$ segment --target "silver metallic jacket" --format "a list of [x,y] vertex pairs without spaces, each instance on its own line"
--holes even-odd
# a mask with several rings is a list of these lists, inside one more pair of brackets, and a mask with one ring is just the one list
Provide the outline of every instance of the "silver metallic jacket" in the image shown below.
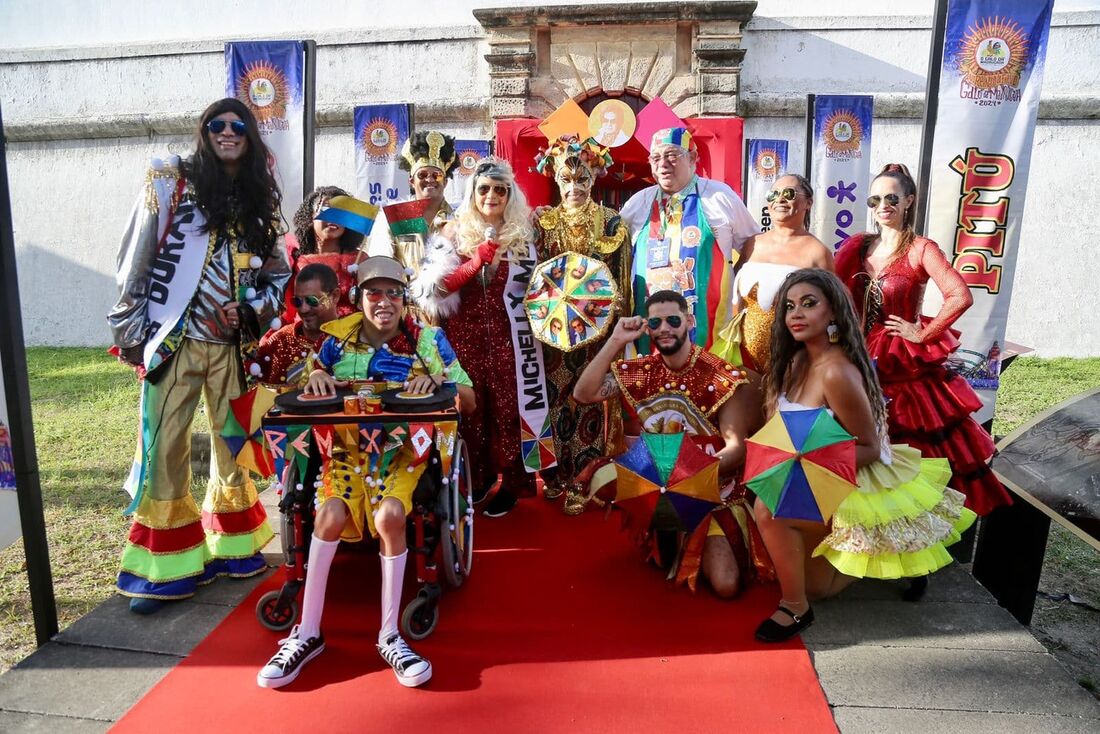
[[[116,281],[120,289],[120,297],[107,318],[116,345],[121,349],[143,345],[148,336],[147,307],[151,281],[150,272],[158,249],[158,202],[152,183],[153,176],[178,175],[175,168],[153,168],[147,174],[145,187],[133,210],[118,253]],[[217,243],[193,297],[185,333],[187,337],[219,343],[234,343],[237,334],[226,322],[222,306],[236,299],[231,282],[232,272],[231,251],[237,251],[237,244],[220,232]],[[258,269],[238,268],[239,284],[254,287],[255,296],[248,300],[263,327],[281,312],[283,294],[291,276],[282,245],[276,245],[271,254]],[[181,198],[193,201],[194,192],[188,183]]]

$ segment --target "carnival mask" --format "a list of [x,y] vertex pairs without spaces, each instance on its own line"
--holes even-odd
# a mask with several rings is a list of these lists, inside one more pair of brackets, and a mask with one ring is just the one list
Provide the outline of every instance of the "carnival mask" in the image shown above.
[[577,209],[584,205],[589,199],[594,182],[594,177],[590,169],[584,166],[574,167],[562,166],[555,172],[555,180],[559,188],[562,205],[567,209]]

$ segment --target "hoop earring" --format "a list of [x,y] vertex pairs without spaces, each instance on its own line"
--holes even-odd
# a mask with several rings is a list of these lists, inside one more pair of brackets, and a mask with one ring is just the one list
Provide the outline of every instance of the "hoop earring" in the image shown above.
[[839,341],[839,331],[835,321],[832,321],[827,327],[828,340],[830,344],[837,344]]

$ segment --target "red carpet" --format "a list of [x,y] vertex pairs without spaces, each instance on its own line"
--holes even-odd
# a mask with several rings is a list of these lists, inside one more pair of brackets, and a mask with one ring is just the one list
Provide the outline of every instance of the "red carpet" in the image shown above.
[[[401,688],[373,648],[378,626],[378,562],[375,552],[341,551],[332,574],[323,625],[328,648],[289,686],[280,690],[259,689],[254,674],[276,650],[279,634],[262,629],[253,613],[257,597],[277,584],[281,575],[265,582],[127,714],[112,731],[164,734],[195,731],[270,732],[325,731],[568,732],[836,732],[836,728],[806,651],[800,644],[763,648],[751,638],[757,623],[775,608],[777,588],[754,587],[733,602],[721,602],[701,588],[698,594],[670,585],[657,570],[644,564],[613,518],[592,511],[575,519],[561,515],[557,507],[535,497],[503,519],[478,518],[472,577],[462,589],[443,595],[439,625],[433,635],[414,646],[433,662],[434,678],[424,689]],[[415,585],[406,583],[406,599],[415,593]]]

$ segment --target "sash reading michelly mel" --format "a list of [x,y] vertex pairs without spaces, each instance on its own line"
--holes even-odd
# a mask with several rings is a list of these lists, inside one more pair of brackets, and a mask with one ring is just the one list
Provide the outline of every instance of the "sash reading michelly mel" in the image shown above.
[[405,235],[428,234],[428,224],[424,217],[425,212],[431,205],[431,199],[421,199],[388,205],[383,207],[391,234],[395,237]]
[[378,207],[350,196],[336,196],[329,200],[328,206],[320,211],[316,217],[317,220],[333,223],[358,232],[366,236],[371,233],[378,211]]

